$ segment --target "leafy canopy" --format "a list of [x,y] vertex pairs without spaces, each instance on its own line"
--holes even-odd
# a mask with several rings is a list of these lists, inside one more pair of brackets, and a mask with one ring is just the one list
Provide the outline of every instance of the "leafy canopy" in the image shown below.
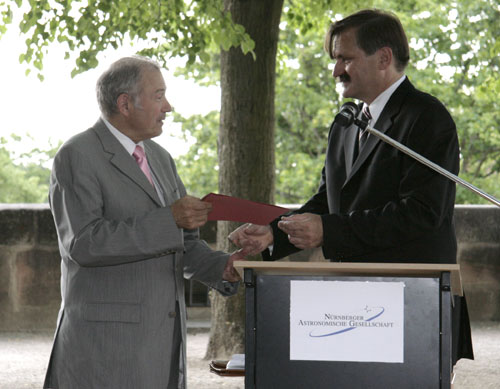
[[[500,135],[498,130],[500,79],[499,73],[500,51],[500,6],[497,0],[443,0],[438,3],[428,0],[379,0],[373,1],[287,0],[283,9],[277,65],[276,98],[276,142],[277,200],[282,203],[303,202],[315,191],[323,161],[329,124],[342,102],[329,71],[329,60],[322,50],[322,39],[330,20],[346,15],[358,8],[374,7],[392,10],[401,19],[411,44],[411,59],[407,74],[417,87],[438,97],[448,107],[456,122],[462,149],[460,176],[494,195],[500,195]],[[20,26],[26,37],[26,52],[20,55],[21,61],[37,69],[41,78],[43,56],[50,43],[57,40],[67,45],[67,58],[76,53],[74,75],[97,65],[97,54],[104,49],[142,40],[149,43],[143,54],[152,56],[165,63],[170,56],[185,56],[188,60],[187,66],[176,73],[204,83],[217,83],[219,79],[219,55],[221,48],[240,47],[243,52],[253,54],[254,44],[242,26],[233,23],[221,0],[185,1],[100,1],[44,0],[23,2],[0,2],[0,37],[12,19],[12,6],[28,7]],[[177,116],[187,134],[199,139],[186,156],[180,159],[179,169],[189,189],[200,195],[217,189],[217,154],[215,150],[218,127],[218,112],[184,119]],[[459,186],[457,197],[458,203],[480,203],[485,201]]]
[[[498,96],[500,92],[500,43],[496,40],[500,33],[500,5],[496,1],[482,0],[471,3],[467,0],[434,2],[422,1],[405,2],[386,0],[372,3],[375,7],[393,10],[402,21],[411,44],[411,61],[406,73],[419,88],[438,97],[449,109],[456,121],[461,147],[461,177],[493,195],[500,196],[500,144]],[[317,187],[324,158],[328,128],[342,101],[334,86],[328,57],[322,50],[322,38],[327,25],[326,19],[337,17],[329,12],[312,20],[304,15],[307,3],[287,2],[282,18],[277,69],[276,96],[276,200],[281,203],[301,203],[314,193]],[[212,190],[217,188],[216,156],[206,153],[206,147],[197,142],[191,151],[198,154],[198,160],[193,160],[191,153],[182,158],[184,167],[189,165],[189,171],[180,171],[193,182],[203,173],[205,183],[210,181]],[[195,127],[184,121],[184,130],[195,138],[216,141],[217,120],[204,121],[203,117],[197,117]],[[487,203],[480,197],[458,185],[457,203]],[[218,71],[215,65],[194,72],[209,80],[209,73]],[[181,74],[188,75],[193,72],[183,68]],[[198,129],[202,129],[204,136],[200,137]],[[212,174],[212,179],[207,180],[206,174]],[[213,134],[211,138],[206,135],[210,130]]]
[[[73,53],[78,53],[72,76],[98,66],[98,53],[110,47],[117,48],[130,42],[147,41],[149,46],[142,54],[153,56],[164,62],[170,56],[186,56],[190,65],[198,58],[202,62],[208,61],[210,48],[221,47],[226,50],[232,47],[240,47],[243,53],[253,53],[254,43],[243,27],[233,22],[230,13],[225,11],[220,0],[185,1],[181,0],[158,1],[134,0],[121,0],[117,1],[99,0],[78,1],[70,0],[31,0],[27,2],[17,1],[0,2],[0,12],[5,25],[12,21],[12,10],[14,3],[19,7],[27,7],[20,24],[21,32],[26,35],[26,52],[20,55],[20,61],[32,66],[38,70],[38,75],[42,80],[43,59],[51,43],[56,41],[67,45],[66,58],[70,58]],[[0,36],[7,29],[3,26],[0,30]]]
[[8,150],[17,149],[16,145],[26,139],[12,134],[9,138],[0,137],[0,203],[40,203],[47,202],[47,196],[49,184],[50,169],[47,166],[54,157],[56,152],[60,145],[51,145],[50,150],[43,150],[35,148],[29,152],[18,155]]

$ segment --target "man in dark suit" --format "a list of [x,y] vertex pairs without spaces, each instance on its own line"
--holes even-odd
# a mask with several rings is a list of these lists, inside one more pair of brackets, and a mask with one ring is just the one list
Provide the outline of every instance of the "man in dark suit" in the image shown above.
[[237,286],[223,281],[237,281],[232,262],[244,258],[241,252],[228,254],[210,249],[207,244],[199,239],[198,228],[206,222],[211,205],[188,195],[169,153],[149,138],[161,135],[164,118],[172,109],[165,96],[166,86],[158,64],[141,57],[129,57],[115,62],[100,78],[97,85],[97,95],[102,115],[95,125],[67,141],[55,156],[50,185],[50,204],[57,230],[61,255],[61,285],[62,301],[53,348],[44,388],[135,388],[186,388],[186,318],[183,277],[199,280],[227,295],[235,293]]
[[[264,260],[276,260],[301,249],[321,247],[325,257],[333,261],[361,262],[456,263],[457,246],[453,222],[455,191],[454,183],[372,135],[363,134],[355,124],[345,129],[334,122],[330,129],[325,163],[317,193],[296,212],[276,220],[269,226],[244,225],[230,234],[230,239],[240,247],[252,247],[254,252],[263,251]],[[459,169],[459,148],[454,121],[443,105],[435,98],[414,88],[403,72],[409,61],[409,48],[405,32],[395,15],[376,10],[363,10],[332,24],[325,38],[325,49],[336,63],[332,75],[343,85],[343,97],[359,99],[370,125],[451,172],[457,174]],[[463,312],[464,325],[454,329],[461,344],[455,347],[457,354],[456,358],[472,356],[467,312]]]

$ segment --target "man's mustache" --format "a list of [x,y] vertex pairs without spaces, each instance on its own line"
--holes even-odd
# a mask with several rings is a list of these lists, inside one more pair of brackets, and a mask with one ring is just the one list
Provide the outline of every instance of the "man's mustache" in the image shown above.
[[341,74],[338,78],[340,83],[341,82],[348,82],[352,79],[350,77],[347,73],[343,73],[345,74]]

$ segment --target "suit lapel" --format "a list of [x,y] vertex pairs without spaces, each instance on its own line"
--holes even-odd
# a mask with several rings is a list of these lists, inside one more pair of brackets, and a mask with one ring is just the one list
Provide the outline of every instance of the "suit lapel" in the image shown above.
[[[168,206],[176,201],[180,198],[180,194],[176,185],[176,178],[173,172],[175,171],[170,161],[166,159],[162,159],[159,152],[155,152],[155,148],[151,145],[155,143],[150,140],[144,141],[144,146],[148,161],[151,168],[163,195],[164,203]],[[182,266],[178,266],[183,257],[176,254],[173,266],[174,272],[179,273],[174,269],[182,269]],[[182,244],[184,244],[184,235],[181,233]],[[179,278],[182,280],[182,273]]]
[[101,141],[104,150],[109,156],[109,162],[124,174],[129,177],[132,181],[143,189],[151,199],[161,206],[160,200],[156,191],[138,165],[132,156],[128,154],[126,150],[108,129],[102,120],[99,120],[94,129]]
[[146,153],[149,163],[160,186],[162,190],[166,204],[171,204],[177,199],[172,197],[172,195],[175,191],[175,188],[172,184],[174,177],[169,178],[169,175],[165,168],[165,164],[161,162],[160,158],[158,157],[157,153],[154,153],[153,149],[150,145],[146,140],[144,143]]
[[[392,128],[393,123],[393,119],[400,110],[405,97],[413,87],[407,77],[403,82],[394,92],[388,101],[376,123],[373,127],[384,134]],[[377,136],[370,134],[363,148],[359,153],[357,158],[349,173],[347,175],[346,184],[352,177],[356,173],[365,162],[368,157],[374,150],[378,143],[382,141]]]
[[[348,175],[348,180],[355,174],[364,163],[368,157],[373,151],[376,146],[381,140],[374,135],[370,135],[367,140],[363,148],[359,152],[358,156],[355,161],[349,176]],[[387,132],[387,131],[392,125],[392,121],[391,116],[383,120],[382,115],[377,122],[377,125],[373,127],[383,133]]]
[[346,171],[346,177],[350,177],[349,176],[353,167],[354,161],[354,152],[358,135],[358,126],[354,124],[345,129],[344,146],[344,151]]

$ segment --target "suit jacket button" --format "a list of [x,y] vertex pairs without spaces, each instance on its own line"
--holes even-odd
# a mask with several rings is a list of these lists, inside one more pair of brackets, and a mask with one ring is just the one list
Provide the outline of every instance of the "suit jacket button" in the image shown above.
[[176,312],[174,311],[172,311],[168,313],[168,316],[171,318],[175,318],[176,316]]

